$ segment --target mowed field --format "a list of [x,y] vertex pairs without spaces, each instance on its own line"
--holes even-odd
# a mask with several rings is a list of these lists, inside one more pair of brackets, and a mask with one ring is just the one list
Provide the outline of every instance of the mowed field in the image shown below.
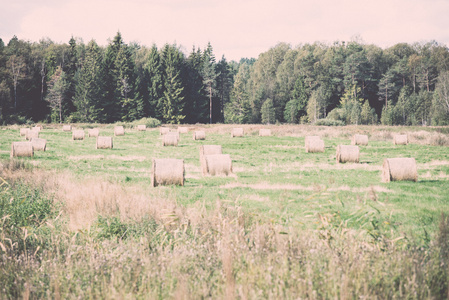
[[[436,298],[447,292],[447,268],[440,265],[449,258],[441,255],[449,244],[449,236],[444,240],[449,203],[449,129],[443,128],[361,126],[332,127],[275,125],[270,126],[190,125],[188,133],[181,133],[178,147],[164,147],[158,128],[148,128],[145,132],[125,127],[125,135],[113,137],[113,149],[95,149],[96,139],[87,137],[87,129],[95,125],[79,124],[73,127],[86,129],[85,140],[72,140],[72,132],[62,132],[62,126],[47,124],[38,136],[47,140],[47,151],[35,151],[34,157],[10,160],[11,142],[25,140],[19,134],[19,127],[3,127],[0,133],[0,157],[3,162],[3,178],[9,182],[1,186],[9,192],[18,186],[37,190],[50,198],[54,211],[48,213],[35,227],[18,226],[17,242],[8,242],[5,217],[0,238],[3,248],[1,279],[9,283],[3,291],[7,298],[21,295],[39,297],[170,298],[360,298]],[[184,160],[185,186],[151,186],[152,158],[175,158]],[[231,155],[233,176],[203,176],[199,159],[199,145],[221,145],[223,153]],[[381,182],[383,159],[412,156],[417,162],[418,181]],[[336,163],[336,145],[349,145],[355,133],[369,135],[369,145],[360,147],[360,163]],[[325,153],[305,153],[306,135],[319,135],[325,142]],[[408,135],[409,145],[393,145],[393,136],[400,133]],[[113,125],[99,125],[100,136],[113,136]],[[206,140],[195,141],[192,137],[194,130],[205,130]],[[244,137],[231,137],[232,127],[243,127]],[[272,136],[258,136],[259,128],[271,128]],[[33,251],[24,249],[31,231],[36,235],[29,246]],[[27,257],[29,264],[20,263],[20,255]]]

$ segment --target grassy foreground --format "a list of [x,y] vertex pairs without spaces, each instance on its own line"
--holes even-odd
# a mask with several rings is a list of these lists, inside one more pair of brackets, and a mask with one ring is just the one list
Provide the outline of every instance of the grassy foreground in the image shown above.
[[[95,150],[95,138],[87,138],[83,141],[71,141],[71,133],[62,132],[59,126],[47,127],[39,135],[48,142],[46,152],[36,152],[33,158],[9,160],[10,142],[22,140],[18,127],[5,127],[0,133],[0,157],[3,161],[0,200],[0,281],[0,298],[126,298],[161,299],[236,298],[243,299],[266,298],[343,298],[440,298],[448,296],[449,233],[449,132],[447,128],[355,127],[272,126],[273,137],[257,137],[259,126],[244,126],[246,134],[243,138],[230,138],[231,125],[191,126],[206,131],[206,141],[194,141],[191,134],[181,134],[179,147],[163,147],[157,128],[141,132],[128,128],[124,137],[114,137],[114,150]],[[235,177],[202,177],[197,150],[200,144],[219,144],[232,159]],[[186,179],[184,187],[151,187],[151,162],[153,158],[184,158]],[[393,157],[414,157],[418,165],[418,182],[380,182],[382,160]],[[338,144],[349,144],[353,133],[369,134],[369,145],[360,147],[360,164],[336,164],[335,149]],[[326,144],[325,153],[304,153],[305,135],[320,135]],[[406,146],[394,146],[391,139],[395,133],[407,133],[411,143]],[[113,135],[113,125],[100,127],[101,135]],[[87,128],[93,125],[79,124]]]

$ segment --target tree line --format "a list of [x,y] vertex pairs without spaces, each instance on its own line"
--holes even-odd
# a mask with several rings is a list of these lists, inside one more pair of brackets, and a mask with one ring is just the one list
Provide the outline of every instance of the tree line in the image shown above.
[[48,39],[32,42],[12,38],[6,46],[0,38],[0,120],[2,124],[32,122],[89,122],[110,123],[120,121],[131,121],[148,117],[156,118],[165,123],[294,123],[345,124],[430,125],[449,125],[449,52],[447,47],[436,42],[408,44],[400,43],[386,49],[356,41],[334,43],[330,45],[319,43],[301,45],[294,48],[283,42],[254,58],[228,62],[224,56],[217,62],[210,43],[203,49],[194,47],[187,55],[177,44],[166,44],[159,49],[156,45],[148,47],[135,43],[126,44],[118,32],[106,47],[99,46],[95,40],[85,43],[72,37],[67,44],[57,44]]

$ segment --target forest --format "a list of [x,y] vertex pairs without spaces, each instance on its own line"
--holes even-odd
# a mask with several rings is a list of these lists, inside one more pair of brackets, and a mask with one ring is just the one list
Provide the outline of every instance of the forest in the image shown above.
[[180,45],[166,44],[159,49],[155,44],[150,47],[133,42],[126,45],[120,31],[105,46],[101,46],[94,40],[84,43],[81,39],[72,37],[67,44],[55,43],[46,37],[36,42],[21,40],[15,36],[6,44],[0,38],[0,124],[47,122],[65,123],[80,122],[109,123],[138,120],[142,118],[155,118],[164,123],[261,123],[265,124],[290,123],[311,123],[321,125],[368,124],[403,125],[449,125],[449,48],[435,41],[410,44],[400,43],[385,49],[357,40],[346,42],[303,44],[295,47],[281,42],[255,58],[243,58],[239,61],[227,61],[224,56],[217,61],[211,43],[202,48],[193,46],[188,54]]

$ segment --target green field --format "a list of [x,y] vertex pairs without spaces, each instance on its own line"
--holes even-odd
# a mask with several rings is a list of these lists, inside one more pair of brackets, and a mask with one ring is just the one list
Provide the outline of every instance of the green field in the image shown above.
[[[181,135],[178,147],[163,147],[159,129],[152,128],[142,132],[128,127],[124,136],[114,137],[114,149],[95,150],[95,138],[87,138],[88,124],[78,124],[86,129],[86,139],[79,141],[72,140],[71,132],[62,132],[60,125],[46,126],[39,136],[47,140],[47,152],[35,152],[34,157],[9,160],[11,142],[24,140],[17,127],[3,127],[0,133],[0,157],[5,181],[2,186],[0,248],[0,281],[6,283],[0,292],[0,298],[30,297],[35,298],[192,298],[239,298],[243,299],[266,298],[439,298],[448,292],[448,267],[441,264],[449,263],[449,222],[445,216],[449,214],[449,137],[447,128],[351,126],[347,127],[283,126],[244,126],[245,137],[231,138],[231,125],[190,126],[190,132]],[[222,151],[232,157],[234,176],[224,177],[203,176],[200,167],[198,146],[207,144],[222,145]],[[152,158],[184,158],[185,186],[151,187]],[[380,180],[384,158],[413,157],[417,163],[418,181],[384,183]],[[336,145],[349,145],[353,133],[369,134],[369,146],[360,146],[360,163],[336,164]],[[306,135],[320,135],[325,142],[325,153],[305,153],[304,140]],[[406,146],[392,145],[393,136],[398,133],[408,133],[410,143]],[[206,141],[192,140],[193,130],[206,130]],[[100,135],[113,136],[113,125],[101,125]],[[258,128],[272,128],[273,136],[258,137]]]

